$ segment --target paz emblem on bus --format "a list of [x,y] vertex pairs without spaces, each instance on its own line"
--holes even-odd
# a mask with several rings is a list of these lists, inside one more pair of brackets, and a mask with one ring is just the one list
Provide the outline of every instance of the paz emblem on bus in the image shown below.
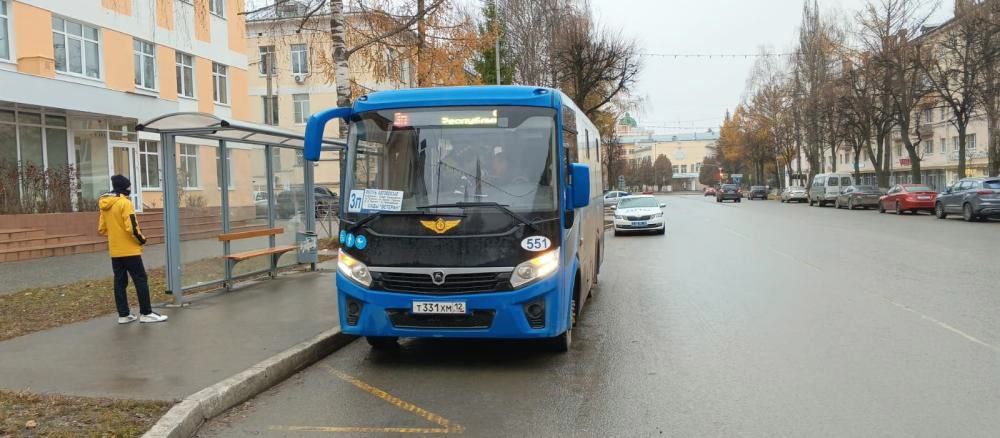
[[438,234],[443,234],[460,224],[461,220],[462,219],[446,220],[442,218],[438,218],[435,220],[420,220],[421,225],[430,230]]

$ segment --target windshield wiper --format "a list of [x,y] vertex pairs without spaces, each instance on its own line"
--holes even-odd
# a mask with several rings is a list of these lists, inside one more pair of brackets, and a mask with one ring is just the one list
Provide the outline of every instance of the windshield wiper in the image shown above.
[[527,219],[508,208],[508,205],[495,202],[455,202],[457,203],[434,204],[415,207],[419,210],[439,208],[459,208],[464,209],[469,208],[484,207],[493,208],[499,210],[525,226],[526,226],[539,233],[539,231],[534,222]]
[[[359,220],[349,227],[346,231],[353,233],[362,227],[366,226],[375,220],[387,216],[426,216],[426,213],[422,211],[377,211]],[[448,214],[439,216],[456,217],[465,217],[465,214]]]

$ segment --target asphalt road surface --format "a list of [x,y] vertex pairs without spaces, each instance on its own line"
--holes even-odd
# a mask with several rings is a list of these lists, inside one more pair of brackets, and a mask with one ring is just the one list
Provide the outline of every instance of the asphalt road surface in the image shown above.
[[583,312],[570,354],[548,353],[535,344],[516,342],[405,341],[397,353],[372,352],[364,341],[358,341],[202,428],[201,436],[389,436],[461,434],[467,436],[999,436],[1000,424],[1000,223],[971,223],[920,216],[881,215],[874,211],[847,211],[761,201],[722,204],[697,196],[664,196],[669,227],[666,236],[608,236],[607,256],[596,295]]

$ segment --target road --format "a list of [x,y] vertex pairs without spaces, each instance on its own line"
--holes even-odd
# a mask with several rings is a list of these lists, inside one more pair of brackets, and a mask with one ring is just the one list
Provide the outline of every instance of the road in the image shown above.
[[364,341],[354,343],[202,428],[199,436],[383,436],[453,434],[485,436],[997,436],[1000,426],[1000,270],[995,251],[1000,243],[1000,223],[972,223],[921,216],[881,215],[873,211],[847,211],[763,201],[722,204],[697,196],[666,196],[667,235],[608,237],[607,255],[597,294],[580,319],[570,354],[547,353],[536,345],[516,342],[404,341],[400,352],[372,352]]

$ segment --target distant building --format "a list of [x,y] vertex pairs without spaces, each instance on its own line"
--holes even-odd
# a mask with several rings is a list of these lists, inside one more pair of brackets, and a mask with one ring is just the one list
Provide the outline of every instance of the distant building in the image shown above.
[[717,133],[713,132],[703,133],[665,134],[624,135],[619,137],[621,143],[624,147],[624,153],[626,161],[630,165],[636,164],[641,160],[648,159],[654,161],[658,156],[663,155],[670,159],[673,169],[673,179],[672,190],[700,190],[704,187],[698,182],[698,178],[704,158],[712,153],[711,148],[719,138]]

